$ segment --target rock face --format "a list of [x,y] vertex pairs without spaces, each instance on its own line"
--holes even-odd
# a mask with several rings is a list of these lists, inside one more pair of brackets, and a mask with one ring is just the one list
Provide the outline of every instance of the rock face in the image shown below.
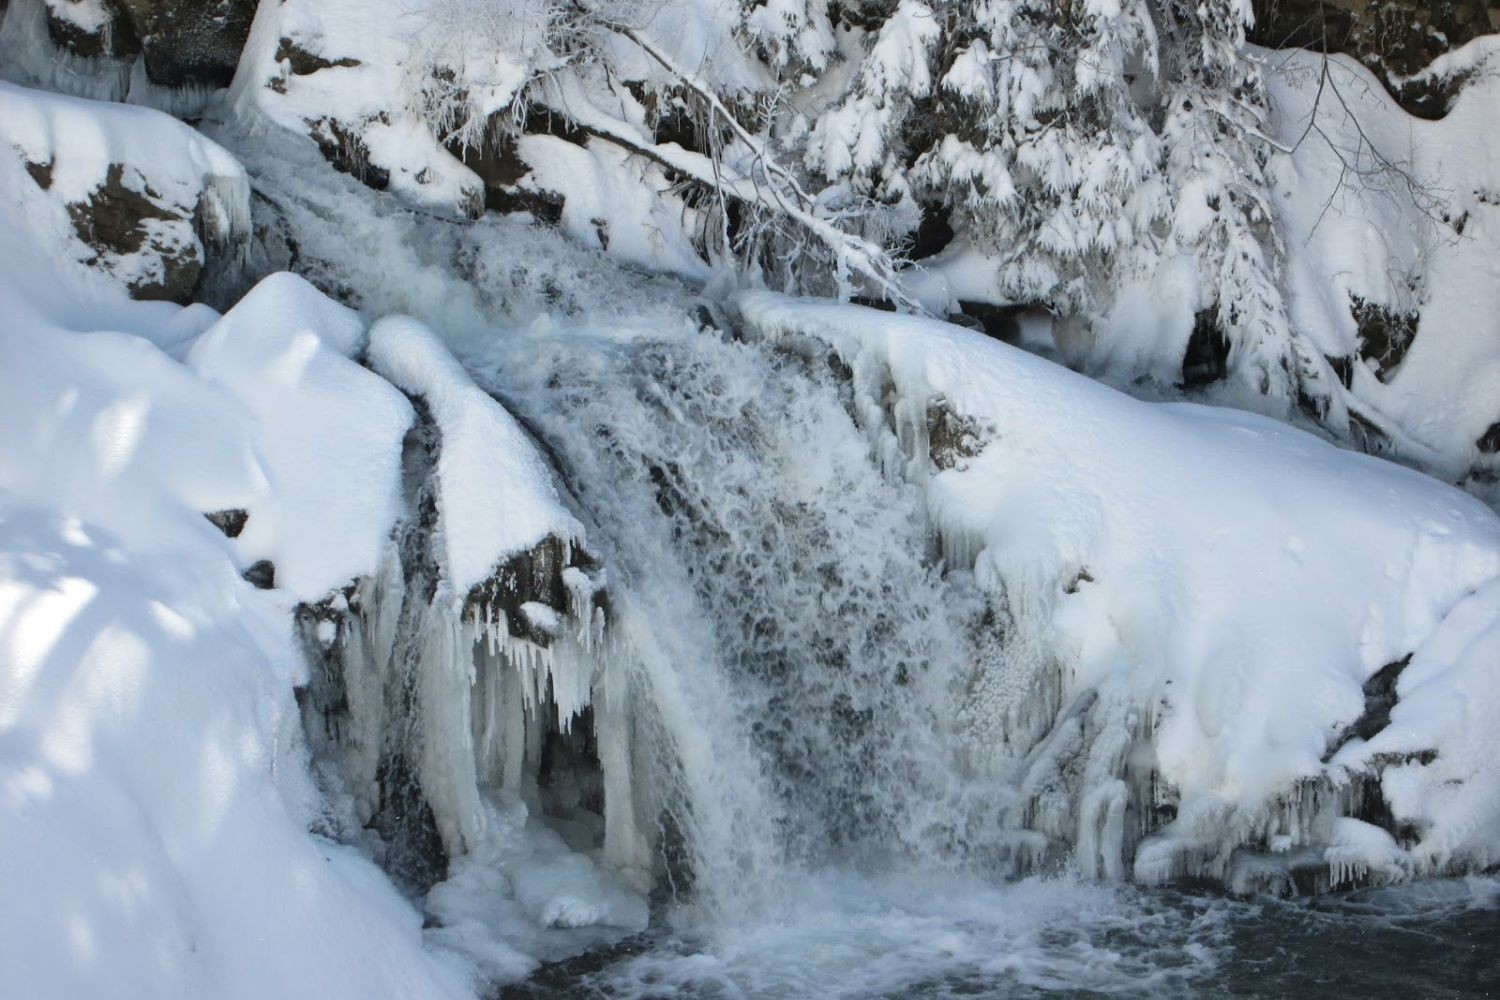
[[143,58],[148,78],[155,84],[173,87],[189,85],[223,87],[232,79],[255,12],[255,0],[47,0],[47,26],[53,43],[73,54],[86,57]]
[[148,76],[153,82],[170,87],[192,84],[218,87],[227,86],[233,77],[256,7],[254,0],[116,0],[139,41]]
[[1500,31],[1500,5],[1479,0],[1254,0],[1255,23],[1249,39],[1269,48],[1299,47],[1354,56],[1371,69],[1410,113],[1427,118],[1441,117],[1462,80],[1407,80],[1420,73],[1437,57],[1482,35]]

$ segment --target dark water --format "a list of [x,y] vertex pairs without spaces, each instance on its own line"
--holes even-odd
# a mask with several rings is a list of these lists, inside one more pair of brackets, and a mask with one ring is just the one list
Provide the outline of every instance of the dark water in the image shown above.
[[970,998],[1143,996],[1417,998],[1500,997],[1500,878],[1441,880],[1305,900],[1249,902],[1174,892],[1099,887],[1066,880],[1031,880],[999,887],[818,875],[803,894],[778,912],[697,935],[690,928],[692,913],[664,914],[659,927],[613,948],[548,967],[499,994],[505,998],[714,998],[775,997]]

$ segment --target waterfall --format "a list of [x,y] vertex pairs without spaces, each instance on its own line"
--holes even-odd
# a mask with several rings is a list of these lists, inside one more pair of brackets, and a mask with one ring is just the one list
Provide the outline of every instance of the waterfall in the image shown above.
[[564,864],[587,863],[599,893],[635,891],[707,927],[747,912],[774,912],[832,871],[992,880],[1059,870],[1102,880],[1206,878],[1243,891],[1289,892],[1386,877],[1354,845],[1348,861],[1323,857],[1331,820],[1347,816],[1381,828],[1379,780],[1329,771],[1242,812],[1186,801],[1156,770],[1162,701],[1146,670],[1075,678],[1047,636],[1056,609],[1097,584],[1082,562],[1054,581],[1045,565],[1033,572],[1023,523],[1002,558],[932,488],[933,474],[969,463],[1007,429],[990,427],[875,352],[844,349],[836,333],[725,312],[723,296],[700,296],[675,280],[636,276],[519,219],[487,217],[468,225],[398,210],[347,178],[313,173],[305,151],[265,144],[236,147],[256,181],[257,242],[246,259],[275,261],[276,247],[295,247],[293,266],[370,316],[407,312],[436,329],[473,381],[524,428],[580,530],[573,540],[516,555],[528,596],[494,590],[495,600],[433,600],[433,526],[421,514],[433,442],[408,448],[408,515],[384,570],[335,606],[306,611],[314,681],[305,697],[310,737],[330,801],[329,833],[364,845],[415,890],[443,934],[472,914],[463,886],[502,895],[558,930],[608,911],[617,935],[645,922],[629,905],[590,911],[579,894],[535,888]]

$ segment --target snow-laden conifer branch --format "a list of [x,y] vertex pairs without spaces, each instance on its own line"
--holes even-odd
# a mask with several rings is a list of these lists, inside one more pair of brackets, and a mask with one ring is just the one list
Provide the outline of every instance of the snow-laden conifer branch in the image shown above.
[[651,159],[665,167],[715,192],[789,220],[831,252],[839,277],[840,295],[848,296],[846,275],[852,273],[870,284],[884,298],[903,310],[926,315],[927,309],[903,288],[897,259],[881,245],[837,226],[818,197],[808,194],[792,170],[783,165],[763,141],[743,125],[717,95],[712,85],[679,63],[640,29],[613,19],[591,7],[603,25],[634,43],[683,87],[701,101],[712,122],[722,122],[751,155],[749,172],[736,171],[719,156],[710,156],[684,149],[675,143],[659,144],[594,106],[577,82],[565,76],[552,79],[564,110],[585,131]]

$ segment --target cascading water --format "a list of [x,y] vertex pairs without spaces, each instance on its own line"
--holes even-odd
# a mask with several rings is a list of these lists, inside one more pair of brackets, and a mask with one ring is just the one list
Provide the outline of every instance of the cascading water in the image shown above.
[[972,676],[992,666],[993,644],[983,641],[987,604],[962,574],[944,577],[934,560],[918,491],[883,476],[825,360],[730,340],[713,330],[622,342],[603,337],[507,339],[487,369],[493,388],[542,435],[595,524],[621,603],[615,625],[632,634],[651,632],[676,652],[667,665],[674,686],[712,675],[718,701],[689,708],[716,728],[746,730],[736,759],[716,759],[714,783],[756,788],[769,822],[734,826],[738,842],[750,834],[770,838],[755,849],[779,868],[828,862],[830,854],[866,862],[897,854],[905,864],[949,865],[973,855],[991,861],[1009,848],[997,812],[1008,796],[967,782],[952,748],[956,702]]
[[[824,350],[752,342],[686,319],[695,300],[671,281],[636,287],[611,282],[594,290],[567,271],[580,263],[533,235],[521,237],[547,249],[523,274],[504,265],[506,240],[457,242],[447,222],[371,212],[366,191],[308,185],[267,157],[259,169],[311,273],[380,311],[412,311],[447,332],[475,377],[538,435],[572,494],[611,581],[607,655],[628,664],[617,672],[654,773],[635,776],[658,815],[640,818],[658,840],[684,842],[699,903],[742,901],[748,885],[767,892],[766,872],[788,873],[831,861],[924,868],[976,866],[1010,875],[1039,859],[1038,837],[1022,829],[1026,806],[1015,784],[1026,745],[997,765],[974,766],[981,734],[963,708],[974,691],[1017,663],[999,640],[1006,610],[993,607],[965,572],[946,572],[923,508],[922,492],[880,455],[855,414],[849,372]],[[567,312],[581,295],[590,326],[527,320],[541,310]],[[363,253],[325,243],[332,221]],[[502,334],[484,326],[486,312],[510,321]],[[1051,715],[1056,704],[1041,697],[1034,714]],[[619,327],[601,328],[598,316],[621,315]],[[404,298],[387,276],[404,272]]]
[[[440,679],[403,710],[404,687],[366,675],[362,696],[386,683],[374,730],[320,750],[324,762],[351,751],[365,783],[423,794],[374,802],[333,833],[420,861],[442,851],[451,865],[406,870],[434,925],[433,942],[491,956],[478,964],[503,982],[528,968],[495,958],[497,935],[542,958],[564,958],[644,923],[587,859],[677,904],[657,911],[681,934],[614,968],[608,991],[649,997],[679,987],[712,995],[870,995],[926,982],[943,996],[956,969],[993,984],[1135,990],[1168,989],[1212,972],[1223,911],[1065,880],[986,889],[983,885],[1075,860],[1081,874],[1118,877],[1161,806],[1144,745],[1152,722],[1127,695],[1104,687],[1063,704],[1064,680],[1028,628],[1026,593],[997,596],[974,579],[963,539],[936,537],[924,506],[926,465],[962,457],[966,432],[930,400],[896,398],[880,371],[852,371],[817,340],[760,339],[669,279],[641,279],[512,219],[465,226],[397,210],[357,185],[268,142],[237,149],[257,179],[262,219],[275,220],[251,250],[251,268],[295,267],[374,315],[407,311],[439,330],[479,384],[527,427],[551,462],[608,588],[598,641],[542,649],[491,609],[465,619],[421,594],[422,558],[363,585],[352,601],[368,619],[329,670],[400,661]],[[485,822],[464,833],[454,803],[470,793]],[[718,934],[717,964],[704,967],[696,934]],[[517,905],[550,930],[546,942],[513,915]],[[424,763],[434,746],[470,776]],[[437,626],[450,645],[412,641]],[[313,613],[308,635],[343,609]],[[589,934],[583,925],[613,921],[614,934]],[[418,542],[426,529],[414,512],[406,524]],[[994,964],[996,946],[1020,957]]]

